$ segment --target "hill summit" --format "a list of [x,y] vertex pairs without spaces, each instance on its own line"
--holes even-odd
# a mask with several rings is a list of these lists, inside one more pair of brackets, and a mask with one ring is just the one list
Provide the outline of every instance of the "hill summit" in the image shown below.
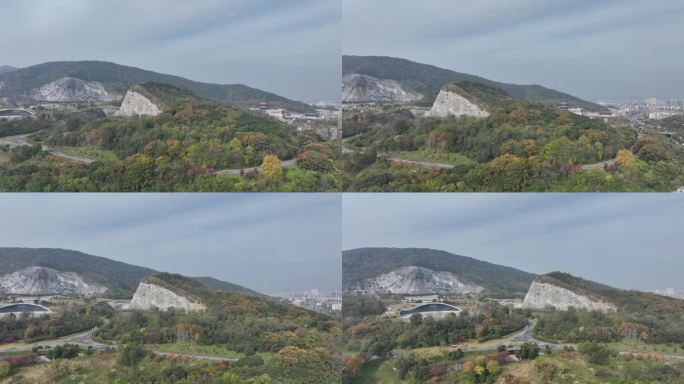
[[176,76],[164,74],[109,62],[97,61],[62,61],[58,62],[49,62],[24,68],[0,72],[0,98],[5,98],[12,102],[68,101],[72,102],[77,101],[87,102],[94,101],[121,100],[132,85],[150,82],[165,84],[189,90],[201,96],[218,102],[239,105],[245,107],[257,107],[263,102],[274,108],[285,108],[296,111],[310,112],[314,109],[308,105],[265,91],[249,87],[242,84],[216,84],[199,82]]
[[[163,285],[166,275],[152,269],[128,264],[71,250],[48,248],[0,248],[0,293],[25,294],[99,294],[114,298],[130,298],[138,288],[139,284],[155,275],[158,285]],[[263,296],[258,293],[244,287],[208,277],[186,278],[194,284],[187,283],[179,284],[174,289],[185,287],[195,293],[200,292],[219,291],[241,293],[253,296]]]
[[[516,269],[482,261],[472,258],[443,251],[423,248],[359,248],[343,252],[343,290],[395,291],[398,293],[462,293],[482,291],[491,294],[500,295],[523,296],[536,276]],[[392,284],[385,284],[388,280],[385,276],[393,276],[392,281],[401,281],[401,286],[414,288],[414,292],[407,288],[392,287]]]
[[[525,85],[511,84],[498,82],[474,75],[462,73],[430,65],[413,62],[406,59],[382,56],[352,56],[344,55],[343,60],[343,79],[345,86],[351,89],[360,88],[351,82],[357,79],[359,75],[369,76],[377,84],[393,84],[394,94],[404,93],[414,95],[423,95],[418,100],[422,104],[432,106],[443,87],[449,84],[464,82],[478,83],[501,89],[514,98],[528,101],[539,102],[549,105],[557,105],[564,103],[571,107],[580,107],[590,111],[607,111],[604,107],[561,92],[538,85]],[[354,92],[348,92],[344,94],[343,101],[350,103],[364,101],[405,101],[397,98],[390,100],[368,97],[364,100],[358,100],[352,97],[358,94]],[[385,93],[365,89],[364,94],[369,95],[377,94],[384,95]]]

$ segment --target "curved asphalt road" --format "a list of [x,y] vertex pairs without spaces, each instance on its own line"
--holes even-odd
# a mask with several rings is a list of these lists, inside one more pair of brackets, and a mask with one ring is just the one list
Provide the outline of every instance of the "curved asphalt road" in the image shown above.
[[[30,133],[28,134],[24,134],[4,137],[0,138],[0,145],[7,145],[11,148],[23,146],[29,146],[32,144],[27,141],[27,137],[34,133]],[[89,159],[77,156],[71,155],[61,152],[49,149],[49,147],[44,145],[42,147],[43,150],[48,152],[53,155],[69,160],[82,163],[89,164],[93,162],[94,160]]]
[[[256,167],[245,167],[241,168],[231,169],[217,170],[216,175],[222,174],[237,175],[239,176],[241,171],[247,172],[251,170],[255,170],[259,173],[262,173],[262,170],[260,166]],[[286,168],[296,165],[296,160],[295,158],[281,161],[281,167]]]

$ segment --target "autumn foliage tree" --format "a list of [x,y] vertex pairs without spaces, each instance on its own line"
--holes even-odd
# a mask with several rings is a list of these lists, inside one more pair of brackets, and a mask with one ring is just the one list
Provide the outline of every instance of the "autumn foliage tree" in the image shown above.
[[635,157],[631,151],[626,149],[621,149],[617,151],[616,160],[616,165],[623,169],[634,169],[636,165],[636,161]]
[[282,177],[282,164],[278,157],[274,155],[266,155],[263,159],[262,163],[261,168],[265,176],[271,179],[278,179]]

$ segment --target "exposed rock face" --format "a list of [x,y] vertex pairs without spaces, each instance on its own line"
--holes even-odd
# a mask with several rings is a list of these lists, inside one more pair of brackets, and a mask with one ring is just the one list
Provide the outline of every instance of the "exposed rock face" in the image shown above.
[[438,117],[457,116],[466,115],[480,117],[485,117],[489,116],[489,113],[459,94],[451,91],[441,90],[436,99],[430,111],[425,116]]
[[420,294],[461,294],[475,292],[480,292],[483,288],[478,286],[462,283],[454,273],[443,271],[435,271],[427,268],[414,266],[406,266],[388,273],[383,274],[371,279],[367,279],[357,288],[367,290],[372,293]]
[[55,294],[64,295],[71,294],[90,295],[104,292],[107,288],[94,284],[89,284],[83,281],[81,277],[75,273],[58,271],[50,268],[34,266],[23,269],[0,277],[0,291],[7,294],[28,295],[42,295]]
[[423,98],[423,95],[404,90],[400,84],[394,80],[388,80],[378,79],[371,76],[358,74],[348,74],[343,77],[343,102],[348,103],[377,102],[400,102],[415,101]]
[[119,116],[137,116],[144,115],[155,116],[161,114],[161,109],[150,100],[141,94],[130,90],[126,93],[119,111],[114,115]]
[[535,309],[539,310],[551,307],[561,310],[566,310],[570,307],[574,307],[579,309],[583,308],[588,310],[611,311],[617,310],[616,306],[608,302],[595,300],[585,296],[579,295],[567,289],[551,284],[534,281],[530,287],[521,306],[526,309]]
[[84,102],[107,101],[111,101],[119,99],[121,95],[112,94],[106,91],[103,85],[97,82],[87,82],[77,78],[65,77],[44,85],[39,88],[32,91],[31,98],[38,101],[61,102]]
[[172,307],[178,309],[189,311],[204,310],[207,308],[204,304],[192,301],[185,297],[181,296],[170,290],[157,285],[144,282],[141,282],[138,287],[128,307],[130,309],[138,309],[147,310],[156,307],[162,310],[167,310]]

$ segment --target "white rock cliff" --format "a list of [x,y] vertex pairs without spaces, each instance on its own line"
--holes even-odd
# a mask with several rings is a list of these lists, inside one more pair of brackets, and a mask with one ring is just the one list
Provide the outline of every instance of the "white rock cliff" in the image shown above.
[[386,79],[379,79],[371,76],[358,74],[348,74],[343,76],[343,102],[348,103],[377,102],[400,102],[415,101],[423,98],[423,95],[417,93],[404,90],[398,81]]
[[206,310],[206,306],[201,303],[193,301],[185,297],[181,296],[170,290],[163,287],[145,282],[141,282],[138,287],[127,309],[136,309],[147,310],[156,307],[163,311],[172,308],[188,311]]
[[425,115],[432,117],[443,117],[453,116],[458,117],[463,115],[467,115],[477,117],[485,117],[490,116],[488,112],[457,93],[445,90],[441,90],[436,98],[430,111]]
[[119,99],[120,95],[109,93],[100,82],[88,82],[81,79],[69,77],[64,77],[33,90],[30,95],[32,99],[40,101],[57,102],[82,102],[111,101]]
[[462,283],[454,273],[443,271],[435,271],[427,268],[415,266],[406,266],[364,281],[359,289],[367,290],[373,293],[419,294],[461,294],[475,292],[480,292],[484,288],[474,285]]
[[150,100],[141,94],[130,90],[126,94],[124,98],[120,109],[116,112],[115,116],[128,116],[126,117],[145,115],[154,116],[158,115],[162,112],[161,109]]
[[551,284],[534,281],[530,287],[522,304],[522,308],[540,310],[551,307],[560,310],[566,310],[570,307],[574,307],[579,309],[596,310],[607,312],[617,310],[616,306],[608,302],[604,301],[595,300],[586,296],[580,295],[567,289]]
[[71,272],[62,272],[50,268],[38,266],[31,266],[0,277],[0,291],[7,294],[26,295],[48,295],[52,294],[63,295],[71,294],[90,295],[104,292],[107,288],[94,284],[87,284],[78,274]]

